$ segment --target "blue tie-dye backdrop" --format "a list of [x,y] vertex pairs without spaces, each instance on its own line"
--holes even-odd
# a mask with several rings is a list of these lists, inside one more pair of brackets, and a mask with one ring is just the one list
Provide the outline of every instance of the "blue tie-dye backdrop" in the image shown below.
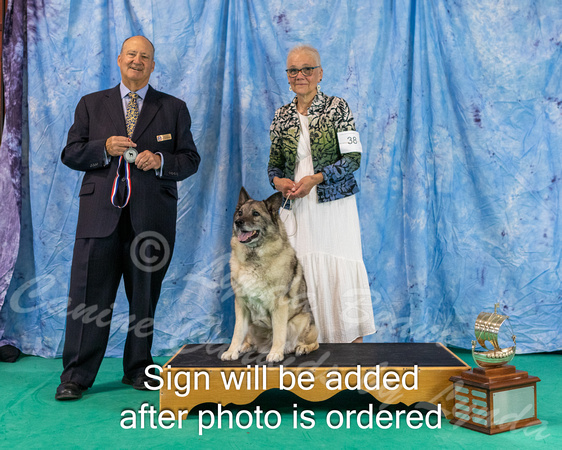
[[[287,50],[295,44],[310,43],[320,50],[324,72],[322,91],[345,98],[352,108],[364,148],[358,199],[364,251],[378,333],[369,339],[376,342],[437,341],[469,348],[476,316],[499,301],[517,333],[519,352],[562,350],[562,295],[560,187],[562,180],[562,3],[558,0],[503,2],[411,1],[213,0],[202,1],[96,0],[27,0],[27,19],[12,1],[4,35],[8,97],[8,119],[3,137],[1,165],[2,237],[0,277],[0,336],[29,354],[52,356],[61,354],[68,286],[81,175],[62,165],[59,158],[80,96],[116,85],[120,81],[116,58],[124,38],[144,33],[156,46],[156,66],[151,85],[185,100],[192,114],[194,137],[203,160],[198,173],[180,185],[177,244],[156,314],[154,354],[169,354],[186,342],[228,342],[234,324],[228,264],[231,219],[241,184],[258,199],[272,194],[266,172],[269,148],[269,125],[276,108],[292,100],[284,70]],[[127,325],[126,299],[120,290],[107,355],[121,356]],[[23,104],[17,102],[17,82],[24,77]],[[18,263],[9,283],[20,238]]]

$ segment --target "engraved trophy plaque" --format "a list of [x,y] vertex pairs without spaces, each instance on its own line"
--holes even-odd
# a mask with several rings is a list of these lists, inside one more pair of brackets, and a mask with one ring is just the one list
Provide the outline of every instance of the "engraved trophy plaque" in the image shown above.
[[[513,346],[501,348],[498,342],[499,331],[504,322],[509,323],[508,316],[496,313],[500,304],[495,304],[494,313],[480,312],[475,323],[475,335],[477,340],[472,342],[472,356],[478,367],[450,378],[454,385],[455,399],[451,423],[487,434],[495,434],[541,423],[537,417],[536,384],[540,379],[533,376],[529,376],[527,372],[518,370],[512,365],[506,365],[515,357],[516,343],[516,336],[512,333]],[[476,351],[477,342],[486,350]],[[492,345],[492,349],[487,349],[486,340]]]

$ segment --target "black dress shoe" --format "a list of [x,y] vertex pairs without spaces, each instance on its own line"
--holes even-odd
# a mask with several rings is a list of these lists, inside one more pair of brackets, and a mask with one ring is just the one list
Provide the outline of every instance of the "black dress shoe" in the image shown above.
[[159,381],[149,377],[145,374],[141,374],[133,379],[128,378],[127,376],[123,376],[122,381],[123,384],[130,385],[137,390],[142,390],[146,391],[149,390],[145,383],[152,387],[156,387],[159,385]]
[[72,400],[76,400],[81,398],[83,392],[87,390],[87,388],[77,383],[73,382],[62,382],[58,387],[56,391],[55,399],[61,401]]

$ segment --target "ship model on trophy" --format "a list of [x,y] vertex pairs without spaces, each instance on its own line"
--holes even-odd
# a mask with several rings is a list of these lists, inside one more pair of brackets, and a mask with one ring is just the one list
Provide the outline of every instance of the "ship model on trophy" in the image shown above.
[[[494,313],[482,312],[478,316],[475,323],[475,334],[477,341],[472,340],[472,355],[474,360],[478,366],[483,368],[500,367],[511,361],[515,355],[516,345],[516,337],[511,327],[511,337],[514,345],[503,349],[498,345],[498,335],[501,327],[504,322],[509,323],[509,316],[498,314],[497,311],[499,304],[495,304]],[[477,342],[488,351],[478,352],[475,350]],[[487,349],[486,341],[490,342],[493,347],[492,351]]]
[[[536,383],[540,381],[538,377],[529,376],[527,372],[518,370],[512,365],[507,365],[514,359],[516,348],[516,337],[510,325],[513,345],[502,349],[498,341],[499,332],[505,321],[509,325],[509,316],[498,314],[499,303],[494,306],[494,312],[480,312],[475,323],[475,331],[476,341],[472,340],[472,356],[478,367],[472,369],[450,379],[454,384],[455,401],[451,423],[488,434],[494,434],[541,423],[537,416],[536,391]],[[486,350],[476,351],[477,342]],[[486,342],[490,343],[493,349],[487,348]]]

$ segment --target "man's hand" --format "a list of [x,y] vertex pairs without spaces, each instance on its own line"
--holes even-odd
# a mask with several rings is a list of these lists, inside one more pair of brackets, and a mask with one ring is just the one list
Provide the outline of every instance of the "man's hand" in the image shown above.
[[121,136],[110,136],[106,141],[105,147],[107,152],[110,156],[117,157],[122,156],[125,151],[130,147],[136,148],[137,144],[133,143],[129,138]]
[[140,170],[147,171],[153,169],[159,169],[161,165],[161,159],[159,155],[155,154],[148,150],[145,150],[137,156],[135,164]]

